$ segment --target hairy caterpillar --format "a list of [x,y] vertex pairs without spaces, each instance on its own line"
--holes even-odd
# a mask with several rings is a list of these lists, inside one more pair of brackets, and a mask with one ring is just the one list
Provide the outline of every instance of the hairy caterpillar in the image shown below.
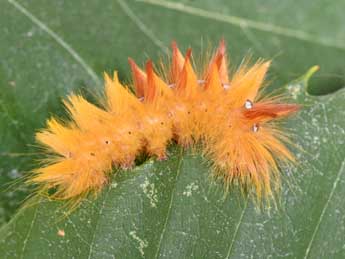
[[132,59],[129,59],[133,80],[134,94],[130,89],[119,82],[116,71],[111,79],[110,75],[104,74],[105,84],[104,99],[100,100],[102,108],[95,106],[79,95],[72,94],[63,102],[70,116],[70,121],[60,121],[54,118],[48,120],[47,127],[36,134],[36,139],[51,155],[44,159],[44,166],[34,170],[29,182],[37,184],[44,190],[54,189],[53,198],[66,199],[79,197],[91,191],[99,191],[106,182],[113,167],[131,168],[137,155],[144,152],[159,159],[167,159],[166,150],[168,144],[173,140],[186,148],[195,143],[201,143],[203,151],[215,164],[215,175],[222,178],[226,186],[235,181],[239,182],[242,186],[254,187],[258,198],[272,195],[272,183],[279,184],[278,161],[293,161],[294,157],[284,144],[289,138],[272,122],[297,111],[300,106],[293,104],[279,104],[280,97],[262,97],[259,91],[270,63],[259,60],[252,67],[245,63],[232,75],[228,75],[228,59],[223,39],[203,72],[198,76],[194,71],[191,59],[191,49],[183,56],[174,42],[172,46],[172,61],[169,69],[165,71],[163,77],[159,77],[154,70],[152,61],[148,61],[144,69],[139,68]]

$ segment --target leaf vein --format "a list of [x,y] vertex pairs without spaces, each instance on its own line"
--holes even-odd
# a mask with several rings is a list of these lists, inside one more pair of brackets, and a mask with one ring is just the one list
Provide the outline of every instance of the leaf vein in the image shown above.
[[178,164],[177,171],[175,179],[175,184],[170,200],[167,214],[162,231],[160,237],[157,247],[155,258],[158,258],[160,250],[161,250],[161,244],[164,237],[167,226],[169,219],[170,219],[172,206],[175,195],[174,194],[176,190],[176,183],[178,180],[183,159],[183,149],[181,149],[181,152],[180,152]]
[[248,202],[249,196],[247,196],[244,207],[241,214],[237,225],[232,239],[230,243],[226,258],[230,258],[230,255],[232,251],[234,243],[239,231],[241,225],[243,221],[244,216],[248,206]]
[[123,0],[117,0],[120,6],[125,13],[133,22],[139,29],[139,30],[143,32],[143,34],[147,36],[153,43],[161,49],[162,49],[163,52],[168,53],[168,49],[161,40],[157,38],[153,32],[143,23],[140,19],[131,9]]
[[112,188],[110,187],[112,186],[108,186],[108,189],[105,194],[104,197],[100,210],[97,212],[99,212],[98,215],[95,225],[94,230],[89,247],[90,247],[88,257],[88,259],[90,259],[93,251],[93,247],[95,239],[96,233],[102,213],[105,206],[106,201],[109,193]]
[[311,239],[306,249],[304,257],[305,259],[308,258],[317,233],[320,227],[322,221],[325,215],[325,213],[328,207],[330,202],[333,197],[338,184],[342,175],[345,170],[345,158],[342,162],[342,163],[336,178],[333,184],[333,186],[326,202],[323,208],[317,223],[315,228],[311,237]]
[[9,4],[10,4],[24,15],[33,23],[45,32],[52,38],[64,49],[77,61],[92,79],[97,85],[101,85],[101,82],[97,75],[92,69],[75,50],[62,38],[45,24],[35,16],[28,10],[23,6],[14,0],[7,0]]
[[307,32],[301,30],[297,30],[268,23],[260,22],[237,16],[229,15],[216,12],[212,11],[204,10],[204,9],[186,5],[182,3],[178,3],[169,1],[153,0],[135,0],[138,2],[142,2],[148,4],[159,6],[166,9],[178,11],[200,17],[230,24],[237,26],[241,28],[249,28],[271,33],[283,36],[300,40],[308,42],[316,43],[323,46],[332,47],[343,50],[345,50],[344,45],[340,42],[333,42],[328,39],[322,38],[317,38],[313,35]]
[[34,224],[37,216],[39,206],[38,204],[35,210],[33,218],[30,224],[30,226],[27,234],[23,242],[23,244],[21,256],[22,259],[25,258],[24,255],[26,248],[27,243],[30,237],[33,227]]

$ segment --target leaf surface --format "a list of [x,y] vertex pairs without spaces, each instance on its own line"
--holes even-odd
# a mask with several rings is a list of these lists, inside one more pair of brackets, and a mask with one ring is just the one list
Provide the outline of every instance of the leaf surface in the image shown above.
[[84,202],[82,207],[70,215],[61,214],[61,203],[42,200],[37,204],[21,210],[11,221],[1,229],[0,252],[7,258],[37,258],[47,256],[54,258],[113,258],[226,258],[267,257],[312,258],[320,256],[324,258],[340,258],[345,255],[341,241],[344,234],[345,206],[343,197],[344,193],[345,165],[343,144],[345,135],[344,104],[345,91],[340,91],[336,94],[319,98],[311,97],[304,93],[307,77],[302,77],[288,85],[288,89],[299,102],[306,105],[301,114],[289,122],[296,135],[296,144],[304,151],[295,151],[300,164],[297,168],[282,168],[284,182],[283,191],[279,196],[279,208],[259,212],[249,199],[235,191],[224,197],[221,185],[213,182],[210,178],[210,172],[204,158],[193,152],[172,148],[169,160],[162,162],[149,161],[131,171],[123,172],[114,178],[109,185],[95,201],[91,199]]
[[46,119],[52,114],[63,114],[60,100],[72,91],[81,91],[93,96],[100,88],[103,70],[112,73],[114,69],[119,70],[119,75],[126,80],[129,75],[127,57],[133,57],[140,65],[149,57],[156,61],[167,51],[172,40],[177,40],[182,50],[192,46],[195,59],[198,64],[204,64],[204,57],[200,58],[200,53],[208,52],[217,45],[222,36],[228,43],[233,69],[241,62],[244,56],[251,55],[255,58],[262,57],[275,60],[269,74],[273,82],[272,88],[277,88],[290,81],[315,64],[320,64],[321,70],[312,80],[311,93],[328,93],[345,85],[345,67],[343,63],[345,56],[345,33],[344,29],[345,17],[342,12],[345,7],[345,3],[338,1],[327,2],[316,0],[311,6],[308,0],[299,1],[295,0],[278,4],[273,0],[263,2],[252,0],[244,2],[222,0],[212,1],[194,1],[120,0],[86,1],[78,0],[66,2],[37,0],[28,1],[20,0],[2,0],[0,4],[1,41],[0,47],[0,188],[6,191],[0,193],[0,224],[8,219],[28,191],[23,188],[18,189],[8,188],[8,184],[32,168],[34,137],[34,132],[43,126]]
[[[321,70],[311,81],[310,93],[328,93],[344,85],[345,29],[344,3],[340,1],[325,2],[321,0],[309,1],[293,1],[277,3],[273,0],[265,1],[191,1],[123,0],[85,1],[3,0],[0,4],[0,188],[0,224],[8,219],[28,191],[24,187],[8,188],[8,184],[31,168],[36,157],[33,138],[35,130],[43,126],[50,114],[63,114],[60,100],[72,91],[81,91],[91,96],[100,89],[102,72],[117,69],[124,79],[128,78],[127,56],[131,56],[141,64],[148,56],[155,60],[167,50],[172,39],[176,40],[183,50],[192,45],[196,61],[199,53],[215,46],[222,36],[227,40],[231,56],[231,63],[237,65],[247,53],[257,57],[274,58],[271,74],[274,89],[291,80],[311,66],[319,63]],[[56,213],[61,204],[44,202],[38,206],[19,211],[12,221],[1,229],[0,254],[9,257],[35,258],[50,255],[54,257],[69,256],[110,257],[114,255],[138,257],[175,257],[244,258],[252,256],[303,258],[323,257],[344,258],[344,248],[342,241],[345,230],[344,207],[344,101],[344,91],[317,98],[306,96],[294,86],[301,85],[303,81],[297,81],[288,88],[305,107],[299,117],[289,123],[297,134],[296,142],[306,151],[298,153],[300,163],[297,171],[288,168],[282,173],[294,175],[283,189],[280,210],[260,214],[240,194],[224,198],[220,186],[211,184],[205,160],[192,153],[181,154],[173,149],[170,161],[162,163],[150,162],[130,173],[123,175],[95,201],[85,202],[84,207],[64,220],[58,220]]]

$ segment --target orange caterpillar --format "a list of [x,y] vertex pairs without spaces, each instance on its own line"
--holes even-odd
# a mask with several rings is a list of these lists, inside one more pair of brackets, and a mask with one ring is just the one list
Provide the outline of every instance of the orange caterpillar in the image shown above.
[[191,49],[183,56],[174,42],[172,46],[172,60],[170,68],[165,74],[166,82],[155,73],[152,62],[148,61],[144,70],[140,69],[133,60],[129,59],[132,72],[135,94],[120,83],[115,71],[113,78],[105,73],[105,97],[101,102],[103,109],[90,103],[81,96],[72,94],[64,103],[70,115],[71,120],[66,122],[59,121],[53,118],[47,121],[47,128],[37,133],[36,139],[52,155],[44,160],[44,166],[35,170],[29,181],[40,185],[43,190],[55,189],[53,198],[66,199],[81,197],[91,191],[98,191],[107,183],[108,175],[114,167],[131,168],[137,155],[144,152],[159,159],[166,159],[166,149],[170,141],[174,140],[185,148],[197,142],[202,144],[203,151],[213,162],[215,167],[214,174],[222,178],[227,188],[235,180],[245,187],[252,187],[256,192],[258,198],[272,196],[272,185],[279,185],[278,161],[294,161],[293,157],[284,144],[289,139],[271,122],[295,112],[300,108],[294,104],[278,104],[279,97],[267,98],[260,96],[259,91],[270,63],[261,61],[251,66],[245,63],[232,75],[228,75],[228,64],[224,41],[222,41],[202,74],[197,76],[191,64]]

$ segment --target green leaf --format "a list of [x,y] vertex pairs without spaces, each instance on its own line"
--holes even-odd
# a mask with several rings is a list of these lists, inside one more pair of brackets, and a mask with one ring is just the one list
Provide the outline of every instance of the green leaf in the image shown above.
[[289,122],[296,135],[296,143],[302,151],[295,152],[301,165],[297,168],[282,168],[284,181],[283,191],[280,196],[279,208],[260,212],[254,206],[251,201],[234,191],[225,197],[221,185],[213,183],[206,161],[196,153],[172,148],[169,160],[162,162],[149,161],[131,171],[123,172],[114,178],[98,199],[85,201],[80,209],[70,215],[61,214],[61,203],[42,200],[31,206],[20,211],[11,222],[0,230],[0,251],[4,258],[38,258],[42,257],[61,258],[235,258],[247,257],[262,258],[285,256],[291,258],[343,258],[345,254],[342,239],[345,233],[345,203],[343,197],[345,192],[342,186],[345,180],[344,140],[345,134],[345,109],[344,105],[345,91],[340,91],[336,94],[317,98],[309,96],[305,91],[307,80],[316,69],[312,68],[309,73],[288,85],[287,90],[305,106],[300,115]]
[[[182,49],[192,46],[196,60],[200,53],[216,46],[221,36],[227,40],[234,68],[240,63],[244,56],[250,54],[254,57],[275,58],[270,74],[276,88],[290,81],[316,63],[321,66],[321,70],[312,80],[311,93],[327,93],[344,85],[345,33],[344,29],[345,17],[342,12],[345,7],[345,2],[335,1],[328,3],[321,0],[314,0],[312,6],[308,0],[286,2],[277,4],[275,0],[261,1],[229,1],[225,0],[209,1],[154,1],[150,0],[138,1],[112,0],[94,1],[76,0],[72,1],[14,0],[5,0],[0,2],[1,39],[0,44],[0,188],[6,191],[0,193],[0,224],[9,218],[27,192],[22,186],[19,190],[7,189],[7,185],[33,167],[34,131],[43,126],[50,114],[62,114],[62,106],[60,100],[70,92],[82,90],[92,94],[99,89],[102,71],[112,72],[116,68],[121,76],[128,79],[129,73],[126,57],[131,56],[141,64],[148,56],[155,60],[166,52],[172,39],[176,39]],[[319,16],[322,9],[322,20]]]
[[[246,1],[159,1],[147,0],[141,1],[123,0],[83,1],[5,0],[0,2],[0,159],[0,220],[0,224],[7,220],[27,193],[25,187],[8,188],[8,184],[34,166],[34,131],[41,127],[50,114],[63,114],[60,100],[70,92],[83,90],[92,94],[100,88],[101,72],[119,70],[121,76],[128,77],[127,57],[131,56],[140,63],[148,57],[158,61],[158,56],[164,53],[172,39],[176,39],[182,49],[192,46],[196,59],[199,52],[215,46],[222,36],[228,41],[231,58],[231,63],[237,65],[247,53],[255,57],[275,58],[271,72],[274,89],[291,80],[311,66],[319,63],[321,71],[312,79],[310,93],[328,93],[344,85],[345,59],[344,2],[315,0],[311,6],[308,0],[283,2],[250,0]],[[151,252],[157,238],[153,240],[140,232],[122,232],[118,235],[121,245],[126,239],[134,248],[124,252],[140,254],[137,237],[148,239],[148,245],[144,250],[145,254],[167,253],[167,243],[178,244],[168,248],[197,257],[210,246],[211,257],[224,257],[223,246],[231,244],[230,254],[235,258],[261,254],[291,257],[303,257],[307,248],[310,257],[325,255],[343,258],[344,250],[341,238],[344,234],[344,205],[342,201],[343,162],[344,152],[343,91],[317,99],[298,95],[297,83],[289,88],[299,101],[306,102],[306,108],[298,120],[291,122],[292,128],[296,128],[298,139],[306,151],[300,154],[300,171],[292,173],[296,176],[296,183],[291,183],[297,190],[284,189],[282,200],[283,209],[273,212],[269,216],[256,213],[251,205],[243,212],[244,202],[242,197],[227,197],[225,205],[221,204],[223,193],[217,187],[211,188],[203,166],[196,162],[195,169],[189,174],[201,177],[208,195],[214,195],[213,201],[217,206],[230,211],[223,215],[230,223],[221,226],[221,232],[213,234],[204,229],[210,228],[210,220],[180,220],[173,212],[166,225],[178,222],[183,230],[193,228],[194,237],[181,236],[176,232],[176,240],[164,233],[159,251]],[[41,215],[37,209],[36,219],[47,218],[27,228],[35,214],[34,208],[19,212],[12,221],[1,230],[2,238],[1,255],[41,253],[45,258],[48,252],[37,245],[49,241],[39,237],[39,242],[31,235],[47,230],[56,239],[59,225],[54,224],[57,220],[53,212],[59,205],[54,203],[45,203],[53,214]],[[79,241],[93,231],[86,227],[85,232],[79,226],[72,235],[66,229],[66,238],[54,242],[59,258],[63,252],[74,254],[70,249],[76,249],[75,254],[85,252],[88,242]],[[137,174],[158,177],[151,169],[161,165],[155,164],[139,168],[137,173],[118,179],[127,183],[126,177],[136,179]],[[71,216],[72,222],[84,224],[91,215],[86,203],[86,208]],[[80,248],[63,246],[65,240],[71,242],[73,237],[82,244]],[[185,211],[192,215],[205,210],[202,204],[198,210],[193,206],[188,205]],[[180,195],[169,188],[165,193],[167,207],[172,193],[175,200]],[[95,210],[102,207],[103,195],[96,202],[92,201],[89,206]],[[178,241],[187,239],[187,247],[195,247],[186,252]],[[161,166],[171,166],[174,177],[176,165],[170,160]],[[179,176],[183,175],[183,164],[199,157],[182,160]],[[151,206],[147,199],[142,207],[146,213]],[[218,222],[220,217],[209,213],[209,217]],[[93,254],[100,253],[95,244],[91,250]],[[123,200],[123,210],[129,211],[128,204]],[[161,220],[157,220],[157,233],[161,229]],[[115,230],[110,222],[106,231]],[[26,230],[12,233],[15,227]],[[174,180],[155,178],[157,182]],[[25,246],[20,246],[20,239],[25,240]],[[150,227],[145,231],[155,231],[155,227]],[[116,246],[105,243],[107,249]],[[144,224],[153,224],[149,219]]]

